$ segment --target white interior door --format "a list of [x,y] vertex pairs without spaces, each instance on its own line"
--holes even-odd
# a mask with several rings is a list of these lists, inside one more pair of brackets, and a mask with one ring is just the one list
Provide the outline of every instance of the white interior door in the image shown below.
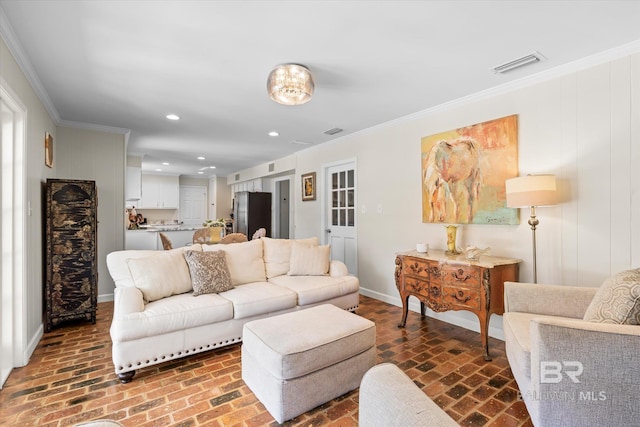
[[[0,277],[2,277],[2,284],[0,288],[0,293],[2,308],[0,312],[0,386],[1,389],[13,367],[11,340],[12,335],[11,326],[13,313],[12,306],[12,302],[10,266],[5,261],[5,251],[10,251],[14,249],[10,247],[5,247],[5,242],[9,243],[11,239],[4,239],[9,220],[3,216],[5,205],[9,200],[6,196],[12,194],[12,189],[8,188],[10,194],[6,194],[4,184],[5,178],[3,173],[0,176],[0,187],[2,190],[0,216],[0,240],[2,243],[2,252],[3,256],[0,265]],[[2,150],[0,150],[0,163],[4,166],[3,160],[9,150],[7,146],[11,144],[12,138],[11,134],[13,130],[13,113],[6,107],[4,102],[0,98],[0,110],[2,121],[2,132],[0,132],[0,141],[2,145]],[[7,253],[7,257],[10,261],[10,253]]]
[[179,206],[180,212],[180,219],[185,225],[194,226],[202,226],[203,222],[207,219],[207,186],[180,186],[180,202]]
[[0,264],[0,390],[14,366],[25,366],[31,354],[27,354],[26,334],[25,281],[26,274],[25,261],[26,257],[25,230],[26,207],[24,202],[25,186],[25,166],[24,155],[25,121],[26,110],[0,85],[0,162],[2,166],[0,174],[0,237],[2,252]]
[[357,275],[357,247],[356,224],[356,166],[354,161],[337,165],[325,167],[326,210],[325,208],[326,240],[331,246],[331,258],[344,262],[348,268],[351,274]]

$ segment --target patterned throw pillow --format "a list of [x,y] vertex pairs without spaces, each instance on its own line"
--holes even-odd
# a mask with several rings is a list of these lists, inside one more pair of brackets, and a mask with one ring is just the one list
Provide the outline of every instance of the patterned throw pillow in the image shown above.
[[229,269],[227,265],[224,252],[214,251],[216,252],[210,252],[185,251],[184,255],[189,268],[193,289],[193,296],[214,293],[218,293],[233,289]]
[[640,267],[639,269],[629,270],[618,273],[606,280],[600,287],[586,311],[583,320],[601,323],[608,323],[634,325],[640,325]]

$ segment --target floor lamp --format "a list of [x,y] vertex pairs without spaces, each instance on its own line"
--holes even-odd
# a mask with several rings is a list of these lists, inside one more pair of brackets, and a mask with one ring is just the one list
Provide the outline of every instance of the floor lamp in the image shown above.
[[536,228],[539,223],[535,211],[536,207],[556,205],[557,201],[557,194],[556,179],[554,175],[529,175],[506,180],[506,191],[507,207],[513,208],[530,207],[531,211],[528,223],[531,227],[532,232],[533,250],[533,282],[537,283],[536,242]]

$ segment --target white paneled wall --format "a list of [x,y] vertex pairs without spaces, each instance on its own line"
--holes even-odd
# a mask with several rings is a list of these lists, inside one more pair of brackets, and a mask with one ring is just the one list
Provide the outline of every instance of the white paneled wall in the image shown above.
[[[597,286],[609,275],[621,270],[640,266],[640,54],[636,53],[541,81],[510,89],[504,88],[383,125],[299,152],[296,161],[296,173],[312,171],[322,172],[323,165],[347,158],[358,158],[358,270],[362,288],[366,294],[397,304],[399,300],[393,279],[395,252],[411,249],[419,241],[429,243],[432,248],[444,248],[446,243],[443,224],[425,224],[421,223],[420,182],[420,139],[424,136],[513,114],[519,116],[519,174],[552,173],[557,175],[563,202],[556,206],[538,209],[538,282],[572,285]],[[532,277],[531,229],[527,223],[529,209],[522,209],[518,226],[466,225],[460,227],[458,245],[491,246],[493,254],[522,258],[520,281],[530,281]],[[322,235],[322,202],[297,203],[295,212],[296,236]],[[446,320],[473,328],[478,320],[464,311],[445,315]],[[492,324],[492,334],[501,336],[501,323],[498,317]],[[322,178],[319,174],[318,195],[323,196]],[[295,184],[296,199],[300,197],[300,186]]]

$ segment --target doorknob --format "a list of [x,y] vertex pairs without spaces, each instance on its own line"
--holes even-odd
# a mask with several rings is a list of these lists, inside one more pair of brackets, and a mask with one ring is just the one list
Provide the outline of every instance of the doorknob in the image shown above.
[[326,234],[327,233],[331,233],[331,230],[329,229],[325,229]]

